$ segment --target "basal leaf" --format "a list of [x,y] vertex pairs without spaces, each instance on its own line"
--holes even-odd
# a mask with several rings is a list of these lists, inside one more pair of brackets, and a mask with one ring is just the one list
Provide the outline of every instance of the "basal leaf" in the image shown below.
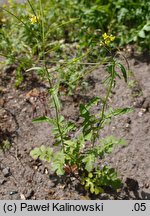
[[100,187],[96,187],[95,185],[94,192],[96,195],[103,193],[104,193],[104,190]]
[[36,159],[41,155],[41,151],[40,148],[33,148],[35,149],[31,150],[30,155],[34,158],[32,159]]
[[41,160],[50,162],[52,157],[53,149],[49,148],[51,147],[47,147],[43,145],[40,147],[38,147],[34,149],[30,152],[30,155],[35,159],[39,158]]
[[50,162],[52,157],[53,151],[53,149],[49,147],[47,147],[43,145],[40,147],[41,152],[41,156],[40,154],[39,158],[44,161]]
[[60,152],[55,153],[53,160],[52,166],[52,170],[56,172],[57,175],[63,175],[65,172],[63,168],[65,163],[65,159],[64,154],[62,151]]
[[82,159],[82,161],[85,165],[85,169],[89,172],[91,172],[94,166],[95,159],[95,155],[91,153],[92,154],[89,154]]

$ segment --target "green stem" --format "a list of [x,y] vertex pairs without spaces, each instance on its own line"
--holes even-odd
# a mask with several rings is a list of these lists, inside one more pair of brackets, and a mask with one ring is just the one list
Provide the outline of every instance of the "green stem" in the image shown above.
[[30,1],[31,0],[27,0],[27,1],[30,6],[33,13],[36,17],[38,19],[37,15]]
[[[48,80],[50,88],[51,89],[53,88],[53,84],[51,80],[50,73],[49,75],[48,69],[46,63],[45,48],[45,35],[44,20],[44,16],[43,11],[42,4],[41,0],[39,0],[40,6],[41,23],[41,30],[42,46],[42,55],[44,63],[44,67],[46,72],[46,76]],[[54,96],[53,95],[52,93],[52,98],[54,105],[55,109],[56,119],[58,130],[60,135],[62,148],[64,149],[63,135],[61,129],[59,122],[59,113],[56,101]]]
[[[101,121],[100,119],[101,124],[103,123],[105,116],[105,111],[108,99],[111,93],[113,86],[114,81],[114,77],[115,63],[113,59],[112,61],[112,68],[111,79],[109,87],[105,98],[103,104],[101,116]],[[101,127],[101,125],[99,126]]]
[[94,66],[90,69],[81,75],[75,80],[69,83],[71,84],[79,80],[84,77],[90,73],[94,70],[98,68],[99,66],[107,63],[108,61],[109,60],[105,59],[99,63],[96,63],[95,66]]
[[26,27],[26,29],[30,30],[29,29],[29,27],[18,17],[14,14],[8,10],[4,8],[0,7],[0,9],[1,9],[8,13],[14,17]]

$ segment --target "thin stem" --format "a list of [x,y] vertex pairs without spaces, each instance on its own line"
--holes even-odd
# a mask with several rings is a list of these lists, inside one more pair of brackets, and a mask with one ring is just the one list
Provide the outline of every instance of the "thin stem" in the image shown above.
[[[96,63],[88,62],[90,63],[86,62],[80,62],[82,63],[78,62],[76,63],[79,65],[99,65],[101,63]],[[65,63],[65,65],[69,63],[67,62],[59,62],[60,63],[60,64],[64,65]],[[59,63],[56,61],[51,61],[51,63]]]
[[65,68],[63,67],[76,63],[78,63],[76,62],[82,59],[88,55],[91,51],[92,50],[86,50],[88,51],[81,56],[77,58],[74,58],[70,61],[64,65],[55,69],[57,70],[60,69],[58,70]]
[[105,58],[102,62],[98,63],[95,63],[97,64],[83,74],[81,75],[75,80],[69,83],[71,84],[79,80],[87,75],[97,68],[101,65],[107,63],[107,61]]
[[36,17],[37,19],[37,15],[30,1],[31,0],[27,0],[28,4],[30,5],[31,9],[33,12],[33,13]]
[[[44,18],[43,10],[41,0],[39,0],[40,6],[41,23],[41,30],[42,46],[42,54],[44,63],[44,67],[46,72],[46,74],[49,84],[51,90],[53,88],[53,86],[50,75],[48,71],[46,63],[45,48],[45,33]],[[59,122],[59,113],[56,101],[54,96],[53,95],[52,93],[52,99],[54,103],[55,111],[56,115],[56,119],[57,125],[61,140],[61,142],[63,150],[64,150],[63,134],[62,133]]]
[[30,30],[29,29],[29,27],[18,17],[14,14],[8,10],[4,8],[0,7],[0,9],[1,9],[8,13],[14,17],[26,27],[26,29]]
[[114,75],[115,63],[113,59],[113,61],[111,75],[111,79],[110,83],[106,96],[104,100],[102,109],[101,118],[100,122],[102,123],[105,117],[105,110],[107,103],[109,97],[113,86],[114,80]]

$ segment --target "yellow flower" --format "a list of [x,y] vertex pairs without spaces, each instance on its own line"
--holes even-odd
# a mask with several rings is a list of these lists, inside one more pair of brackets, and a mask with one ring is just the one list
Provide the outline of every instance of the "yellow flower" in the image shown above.
[[[115,40],[115,36],[109,35],[106,34],[108,33],[104,33],[102,36],[104,40],[104,44],[109,45],[110,43],[111,42]],[[102,42],[102,44],[103,44],[103,43]]]
[[32,15],[30,18],[31,25],[32,24],[33,24],[37,23],[38,19],[36,16]]
[[102,35],[104,39],[105,41],[109,36],[105,33]]
[[5,23],[7,21],[6,18],[2,18],[0,21],[3,23]]

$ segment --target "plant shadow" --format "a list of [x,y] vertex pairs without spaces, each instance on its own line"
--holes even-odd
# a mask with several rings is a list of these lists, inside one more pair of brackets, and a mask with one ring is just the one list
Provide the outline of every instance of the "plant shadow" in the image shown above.
[[111,187],[103,187],[104,191],[104,193],[98,195],[92,194],[88,191],[85,190],[83,185],[74,177],[73,177],[66,175],[59,177],[55,174],[52,174],[49,176],[52,182],[54,183],[53,188],[56,188],[58,184],[60,184],[65,185],[64,190],[66,190],[74,192],[74,191],[78,192],[79,196],[84,199],[87,198],[91,200],[150,200],[150,193],[145,192],[140,190],[138,182],[136,180],[129,178],[126,179],[125,184],[118,190],[117,191],[112,189]]

